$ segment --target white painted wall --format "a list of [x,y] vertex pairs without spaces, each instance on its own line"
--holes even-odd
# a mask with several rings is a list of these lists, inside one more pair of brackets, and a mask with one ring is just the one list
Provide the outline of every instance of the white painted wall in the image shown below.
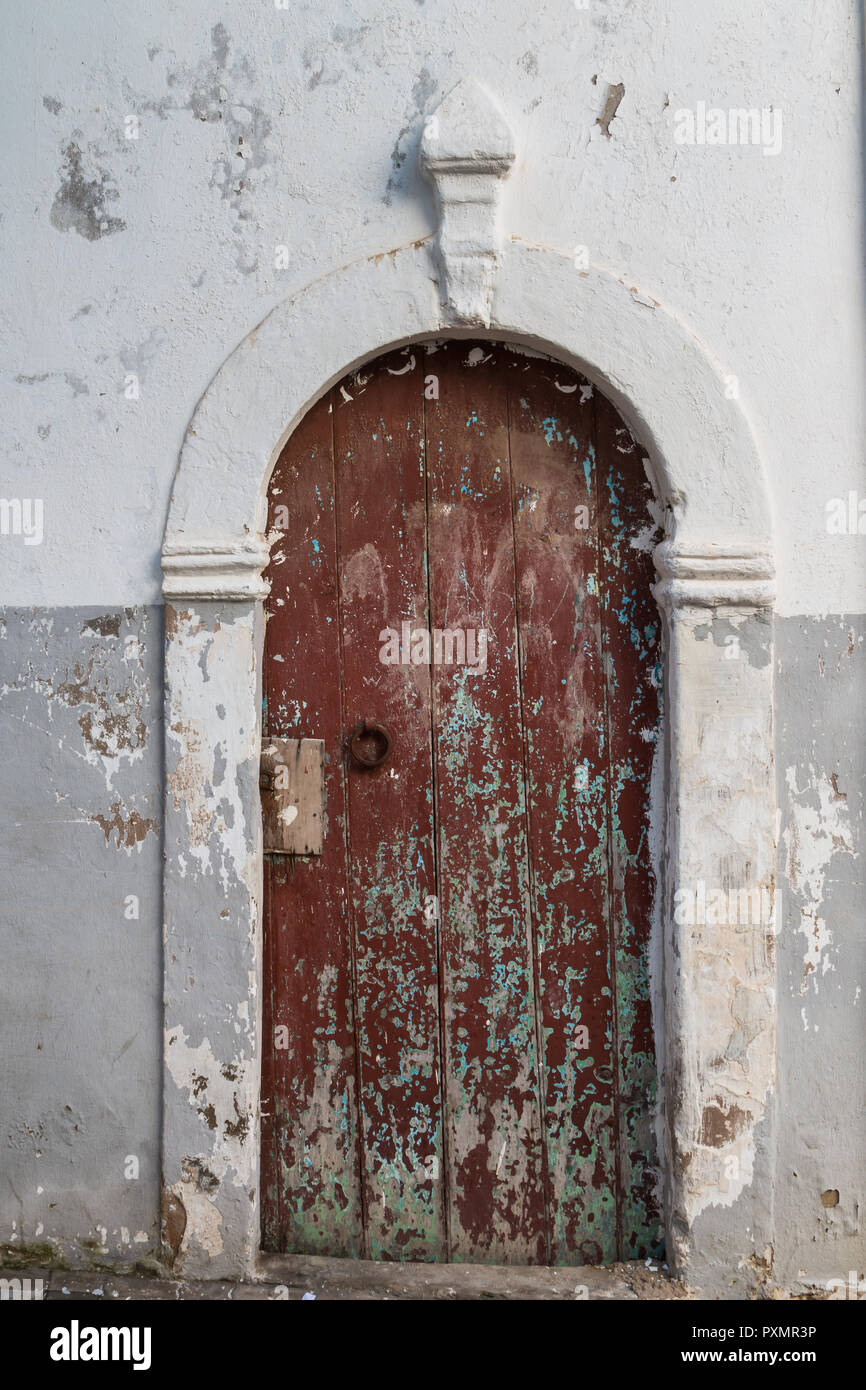
[[[477,76],[501,98],[520,136],[518,159],[504,195],[507,232],[565,250],[585,243],[590,256],[684,319],[732,376],[763,452],[776,514],[781,615],[863,612],[865,538],[826,533],[827,499],[865,493],[864,459],[861,39],[855,0],[829,0],[819,8],[729,0],[703,8],[688,0],[589,0],[586,11],[560,0],[535,5],[331,0],[326,5],[154,0],[137,9],[91,0],[51,7],[21,7],[5,1],[3,106],[4,254],[2,417],[9,438],[0,475],[0,497],[43,498],[46,536],[41,546],[0,536],[0,585],[9,603],[136,605],[159,599],[159,553],[177,455],[196,402],[224,358],[278,301],[329,270],[430,234],[434,227],[432,196],[415,168],[423,119],[462,74]],[[720,107],[772,107],[782,114],[782,150],[770,157],[759,147],[682,146],[674,139],[674,112],[701,102]],[[610,82],[626,89],[607,138],[599,124]],[[138,401],[123,394],[130,372],[140,380]],[[279,245],[289,245],[288,269],[274,268]],[[80,165],[70,178],[69,145],[81,150]],[[139,139],[126,138],[130,115],[139,120]]]

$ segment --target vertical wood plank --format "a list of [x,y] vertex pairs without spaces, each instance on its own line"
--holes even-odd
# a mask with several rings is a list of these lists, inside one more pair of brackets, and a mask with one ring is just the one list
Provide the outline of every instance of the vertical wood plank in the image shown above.
[[603,542],[601,560],[602,616],[605,651],[610,798],[611,939],[615,964],[618,1059],[621,1259],[640,1259],[659,1250],[659,1213],[657,1204],[653,1120],[657,1081],[650,998],[649,951],[654,881],[649,842],[649,797],[654,755],[661,735],[661,621],[651,588],[654,578],[651,549],[661,536],[650,512],[652,489],[642,464],[642,453],[610,402],[596,396],[599,504]]
[[487,1262],[539,1262],[546,1258],[533,968],[526,841],[522,726],[516,639],[515,583],[505,389],[498,363],[503,349],[452,343],[429,356],[426,371],[438,377],[438,398],[427,401],[431,599],[434,628],[489,633],[485,673],[466,665],[434,664],[435,759],[447,1067],[447,1151],[449,1156],[451,1259]]
[[393,738],[389,762],[371,772],[349,767],[350,892],[356,943],[357,1019],[368,1255],[373,1258],[438,1260],[445,1256],[436,925],[425,918],[425,899],[435,893],[429,664],[382,663],[385,629],[427,628],[426,522],[423,423],[423,378],[419,351],[391,354],[346,380],[336,393],[335,428],[345,727],[347,734],[366,717],[383,723]]
[[322,857],[307,859],[265,859],[269,985],[264,1002],[265,1083],[270,1086],[263,1121],[263,1227],[265,1248],[323,1255],[362,1254],[361,1202],[358,1164],[351,950],[348,927],[335,521],[333,499],[331,397],[320,400],[294,432],[276,467],[269,494],[269,531],[284,528],[273,546],[267,576],[271,581],[265,648],[265,715],[269,734],[288,737],[319,737],[325,740],[325,825]]
[[281,1166],[281,1145],[283,1141],[280,1122],[276,1117],[277,1106],[284,1104],[284,1086],[275,1064],[275,1019],[280,1010],[274,942],[274,908],[271,877],[271,866],[266,858],[263,875],[263,973],[260,1164],[261,1245],[263,1250],[278,1252],[285,1250],[286,1224],[283,1196],[284,1181]]
[[608,800],[598,561],[599,521],[597,502],[592,388],[573,371],[515,354],[508,371],[510,439],[515,496],[515,537],[530,808],[530,845],[543,1043],[543,1089],[548,1171],[552,1263],[599,1263],[616,1259],[616,1175],[612,997],[608,932],[607,843]]

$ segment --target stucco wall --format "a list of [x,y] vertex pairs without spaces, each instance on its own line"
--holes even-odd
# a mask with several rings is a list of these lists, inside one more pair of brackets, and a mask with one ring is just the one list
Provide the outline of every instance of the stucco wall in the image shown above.
[[[0,534],[0,591],[12,608],[0,633],[0,711],[5,759],[0,791],[7,932],[3,1023],[11,1083],[4,1091],[0,1239],[53,1241],[74,1260],[99,1247],[127,1259],[156,1245],[161,1047],[162,630],[158,560],[177,457],[195,405],[225,357],[276,303],[327,271],[430,235],[436,221],[431,193],[416,169],[423,120],[464,73],[481,78],[503,103],[519,136],[518,158],[504,193],[509,233],[567,251],[577,247],[689,324],[732,378],[761,450],[774,509],[778,564],[776,724],[780,812],[779,1068],[774,1261],[768,1280],[791,1285],[864,1271],[861,1142],[850,1098],[862,1093],[862,763],[865,537],[827,531],[827,501],[864,495],[861,29],[853,0],[832,0],[817,11],[734,0],[701,10],[686,0],[499,5],[413,4],[151,4],[137,11],[89,1],[6,16],[4,263],[2,411],[8,440],[0,473],[0,497],[43,501],[44,539]],[[675,115],[698,104],[780,112],[781,149],[677,144]],[[707,1242],[727,1211],[717,1205],[704,1215]],[[140,1177],[124,1177],[127,1156],[139,1157]]]

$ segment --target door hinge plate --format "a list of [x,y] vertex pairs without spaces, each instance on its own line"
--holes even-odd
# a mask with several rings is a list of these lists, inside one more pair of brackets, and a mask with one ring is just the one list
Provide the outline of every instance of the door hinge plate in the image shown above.
[[320,739],[298,739],[263,736],[260,770],[260,786],[263,814],[264,852],[270,854],[305,855],[321,855],[323,851],[324,793],[324,741]]

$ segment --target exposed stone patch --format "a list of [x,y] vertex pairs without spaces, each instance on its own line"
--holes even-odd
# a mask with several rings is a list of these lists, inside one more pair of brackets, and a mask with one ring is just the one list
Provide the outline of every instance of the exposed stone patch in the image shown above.
[[79,717],[79,724],[85,741],[98,753],[104,757],[112,757],[118,747],[142,746],[146,741],[146,728],[142,720],[133,714],[113,715],[104,711],[96,715],[86,712]]
[[596,120],[606,138],[611,139],[610,126],[616,115],[625,93],[624,83],[608,84],[607,95],[602,113]]
[[711,1105],[704,1108],[700,1140],[702,1144],[717,1148],[721,1147],[743,1130],[750,1121],[750,1114],[734,1104],[726,1108],[721,1105]]
[[112,819],[100,814],[91,817],[93,822],[99,824],[105,833],[106,843],[110,843],[111,831],[117,832],[117,848],[124,847],[130,849],[141,843],[149,833],[158,834],[158,825],[154,819],[143,819],[135,810],[124,817],[124,812],[121,802],[117,801],[111,805]]
[[164,1187],[162,1197],[162,1238],[169,1264],[173,1264],[178,1256],[187,1225],[187,1214],[182,1200],[170,1189]]
[[214,1192],[219,1186],[219,1179],[200,1158],[187,1157],[182,1162],[183,1182],[194,1183],[197,1192]]
[[225,1120],[225,1135],[238,1140],[242,1144],[246,1139],[249,1128],[249,1116],[241,1112],[238,1106],[237,1093],[234,1093],[233,1100],[236,1117],[235,1121]]
[[89,631],[94,632],[103,637],[118,637],[121,619],[121,614],[107,614],[103,616],[86,619],[81,628],[82,635]]

